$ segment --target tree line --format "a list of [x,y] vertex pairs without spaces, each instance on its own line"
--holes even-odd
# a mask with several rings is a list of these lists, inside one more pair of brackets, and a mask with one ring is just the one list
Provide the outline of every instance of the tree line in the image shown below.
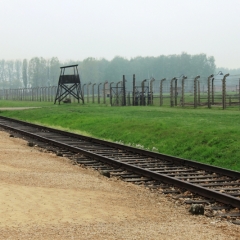
[[214,57],[209,57],[205,54],[200,54],[192,55],[185,53],[177,55],[163,55],[156,57],[137,57],[128,59],[118,56],[109,61],[103,58],[101,59],[96,59],[91,57],[87,58],[82,61],[75,61],[71,60],[66,62],[60,62],[57,57],[53,57],[50,59],[46,59],[42,57],[35,57],[29,60],[25,59],[21,60],[0,60],[0,88],[22,88],[33,87],[52,86],[57,85],[61,66],[75,64],[79,64],[78,67],[82,84],[83,83],[98,83],[107,81],[112,82],[122,81],[122,75],[126,75],[128,78],[135,74],[138,81],[152,77],[156,79],[169,78],[177,77],[183,74],[190,78],[198,75],[203,76],[209,76],[217,70]]
[[30,62],[26,59],[20,60],[10,60],[6,61],[4,59],[0,61],[0,87],[5,89],[10,88],[22,88],[48,86],[56,85],[58,81],[59,72],[59,68],[61,64],[58,59],[59,58],[54,57],[50,59],[45,59],[41,57],[37,57],[30,59]]

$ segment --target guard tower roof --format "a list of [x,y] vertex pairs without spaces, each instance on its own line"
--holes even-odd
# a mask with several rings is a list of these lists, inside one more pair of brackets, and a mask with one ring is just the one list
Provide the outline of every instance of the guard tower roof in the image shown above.
[[62,69],[63,68],[76,67],[79,65],[77,64],[75,65],[71,65],[59,67]]

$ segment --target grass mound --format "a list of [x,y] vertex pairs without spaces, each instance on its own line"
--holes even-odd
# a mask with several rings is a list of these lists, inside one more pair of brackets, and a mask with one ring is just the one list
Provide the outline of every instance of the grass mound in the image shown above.
[[[214,165],[239,171],[240,167],[239,158],[240,160],[240,129],[239,110],[201,109],[164,108],[156,107],[111,107],[91,104],[91,105],[72,104],[64,105],[55,105],[52,103],[33,103],[25,102],[25,106],[40,106],[43,108],[17,111],[1,111],[0,115],[16,118],[27,121],[59,128],[86,135],[117,142],[133,146],[163,153]],[[0,101],[0,107],[16,106],[17,102]],[[24,102],[20,102],[21,106],[24,106]]]

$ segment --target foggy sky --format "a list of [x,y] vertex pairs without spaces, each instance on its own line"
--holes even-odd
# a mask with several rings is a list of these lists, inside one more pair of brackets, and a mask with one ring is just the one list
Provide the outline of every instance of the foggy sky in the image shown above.
[[191,54],[205,53],[209,56],[214,56],[217,67],[240,68],[240,0],[0,0],[0,58],[5,60],[38,57],[50,58],[57,57],[62,61],[69,60],[82,60],[88,57],[112,59],[116,56],[121,56],[129,59],[138,56],[154,56],[186,53]]

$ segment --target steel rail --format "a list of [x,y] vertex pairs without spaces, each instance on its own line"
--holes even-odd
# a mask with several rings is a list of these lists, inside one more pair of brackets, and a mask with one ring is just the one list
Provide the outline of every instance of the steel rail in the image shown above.
[[240,172],[235,171],[231,170],[202,163],[191,160],[181,158],[168,155],[149,151],[128,146],[95,138],[81,135],[56,129],[27,122],[19,120],[6,117],[0,116],[0,119],[4,119],[8,121],[19,122],[17,123],[23,124],[34,127],[35,128],[37,127],[45,130],[62,134],[66,136],[73,137],[93,143],[99,143],[99,144],[115,148],[124,150],[130,152],[136,153],[144,156],[151,157],[175,163],[175,164],[187,166],[197,168],[211,172],[214,172],[223,175],[231,177],[231,178],[240,179]]
[[[79,147],[74,146],[61,142],[51,139],[47,138],[35,133],[31,133],[17,128],[12,126],[0,123],[0,126],[19,132],[32,138],[36,138],[40,140],[76,153],[80,153],[91,158],[98,160],[118,168],[123,168],[127,170],[149,178],[171,184],[181,188],[187,189],[202,196],[227,204],[229,204],[235,207],[240,208],[240,198],[235,197],[227,194],[209,189],[196,184],[191,183],[187,181],[180,180],[162,173],[156,172],[131,164],[127,163],[108,157],[89,151]],[[140,150],[140,152],[147,156],[152,155],[155,157],[157,156],[162,159],[163,154],[157,154],[144,150]],[[230,173],[233,173],[234,177],[235,178],[240,176],[239,172],[224,169],[230,176]],[[39,128],[51,131],[53,130],[50,128],[39,126],[40,125],[28,124],[32,127]],[[184,159],[180,159],[181,162],[177,161],[174,163],[188,165]],[[101,144],[102,140],[86,137],[92,141],[90,142],[94,141],[99,143],[100,140]],[[112,143],[105,141],[103,141],[107,145],[112,145]],[[173,161],[172,157],[169,159],[170,156],[167,155],[168,161]],[[114,147],[120,148],[118,144],[114,144]],[[26,124],[25,122],[17,121],[17,122],[22,124]],[[214,172],[216,172],[215,167],[211,166]],[[139,149],[135,149],[139,154]],[[57,133],[61,132],[66,133],[62,131],[57,131]],[[131,151],[134,148],[129,147]],[[203,163],[201,166],[205,166]],[[13,119],[8,119],[9,121]],[[149,154],[147,153],[152,153],[151,155]],[[129,148],[127,147],[125,150]],[[222,168],[219,169],[222,170]]]

